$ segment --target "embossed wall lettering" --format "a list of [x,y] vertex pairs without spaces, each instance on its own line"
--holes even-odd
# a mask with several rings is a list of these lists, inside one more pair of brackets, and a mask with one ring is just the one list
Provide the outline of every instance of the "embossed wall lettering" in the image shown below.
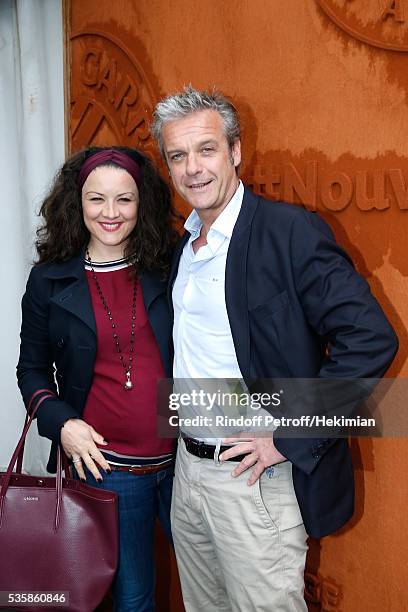
[[337,171],[333,171],[332,175],[327,175],[322,178],[320,188],[320,193],[323,204],[327,209],[334,211],[341,211],[349,205],[353,192],[353,183],[350,177],[343,172]]
[[321,168],[318,161],[311,160],[304,163],[302,168],[293,163],[288,163],[281,166],[274,165],[270,170],[266,171],[259,167],[250,168],[245,174],[245,180],[256,191],[273,199],[301,203],[311,209],[324,208],[333,212],[340,212],[351,206],[356,206],[361,212],[382,211],[392,208],[402,211],[408,211],[408,182],[401,168],[391,169],[357,170],[352,173],[342,170]]
[[387,4],[382,14],[383,21],[389,17],[393,17],[396,21],[402,23],[405,21],[404,12],[404,8],[401,0],[388,0]]
[[[130,112],[136,107],[138,101],[139,95],[138,87],[136,81],[128,74],[121,74],[118,70],[116,58],[109,58],[105,52],[98,51],[90,49],[85,49],[80,65],[80,75],[83,84],[90,87],[94,87],[105,99],[112,106],[115,111],[119,111],[119,120],[125,131],[126,135],[131,135],[137,127],[143,125],[145,128],[145,117],[138,117],[136,112],[133,122],[128,120],[133,116]],[[148,137],[143,132],[139,137]]]
[[142,148],[154,154],[155,150],[149,130],[149,124],[155,99],[143,70],[134,56],[119,39],[106,32],[82,32],[71,37],[73,58],[79,69],[79,77],[72,100],[71,117],[72,124],[71,137],[73,150],[86,143],[99,142],[113,142]]
[[305,600],[311,604],[319,605],[320,612],[338,612],[341,599],[341,592],[340,587],[330,580],[306,571],[305,576]]
[[316,0],[317,4],[336,25],[353,37],[367,44],[393,51],[408,51],[408,0]]

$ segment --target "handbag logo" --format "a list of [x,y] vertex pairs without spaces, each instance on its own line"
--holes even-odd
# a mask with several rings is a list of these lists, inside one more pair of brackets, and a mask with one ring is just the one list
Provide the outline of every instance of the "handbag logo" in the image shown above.
[[24,501],[39,501],[39,497],[37,496],[26,496],[22,499],[24,499]]

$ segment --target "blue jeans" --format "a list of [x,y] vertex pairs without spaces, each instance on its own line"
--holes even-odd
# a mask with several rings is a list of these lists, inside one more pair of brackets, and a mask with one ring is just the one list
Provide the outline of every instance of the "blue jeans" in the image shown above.
[[118,570],[113,584],[114,612],[153,612],[155,608],[155,574],[154,541],[155,522],[157,516],[165,533],[171,543],[170,511],[174,466],[152,474],[142,475],[113,471],[109,475],[102,472],[103,482],[99,484],[88,470],[86,470],[87,484],[100,488],[116,491],[118,495],[119,519],[119,559]]

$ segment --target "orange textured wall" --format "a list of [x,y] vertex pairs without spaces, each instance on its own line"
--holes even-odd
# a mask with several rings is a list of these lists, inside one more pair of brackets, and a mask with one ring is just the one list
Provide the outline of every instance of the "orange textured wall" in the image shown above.
[[[243,177],[260,192],[319,210],[332,227],[340,243],[348,250],[399,334],[401,347],[389,376],[407,377],[408,365],[408,0],[206,0],[198,3],[187,0],[73,0],[67,3],[68,57],[71,64],[69,132],[71,149],[90,143],[128,143],[156,154],[146,127],[156,100],[190,82],[197,88],[218,87],[235,99],[243,120]],[[310,611],[381,612],[408,610],[408,533],[404,520],[407,501],[408,444],[405,438],[352,440],[357,480],[357,509],[354,520],[340,534],[311,543],[307,577],[307,595]]]

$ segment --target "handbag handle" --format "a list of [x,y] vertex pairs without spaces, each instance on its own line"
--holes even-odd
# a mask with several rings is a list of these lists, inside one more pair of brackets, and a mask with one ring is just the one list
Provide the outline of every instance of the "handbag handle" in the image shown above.
[[[34,392],[27,407],[27,410],[24,427],[27,425],[28,420],[30,413],[35,414],[42,402],[46,399],[55,397],[54,392],[46,388],[42,388]],[[24,438],[18,457],[17,462],[16,473],[21,473],[22,471],[23,459],[25,443],[25,439]],[[37,402],[31,412],[32,405],[35,398],[39,395],[43,394],[45,391],[46,395],[43,395]]]
[[[21,436],[12,456],[7,469],[2,480],[0,494],[0,530],[2,526],[6,495],[17,459],[21,470],[25,442],[27,434],[37,411],[43,400],[51,396],[44,396],[37,404],[30,416],[26,421]],[[56,506],[53,529],[56,532],[59,526],[63,483],[62,482],[62,456],[63,452],[59,444],[57,455],[56,493]]]

